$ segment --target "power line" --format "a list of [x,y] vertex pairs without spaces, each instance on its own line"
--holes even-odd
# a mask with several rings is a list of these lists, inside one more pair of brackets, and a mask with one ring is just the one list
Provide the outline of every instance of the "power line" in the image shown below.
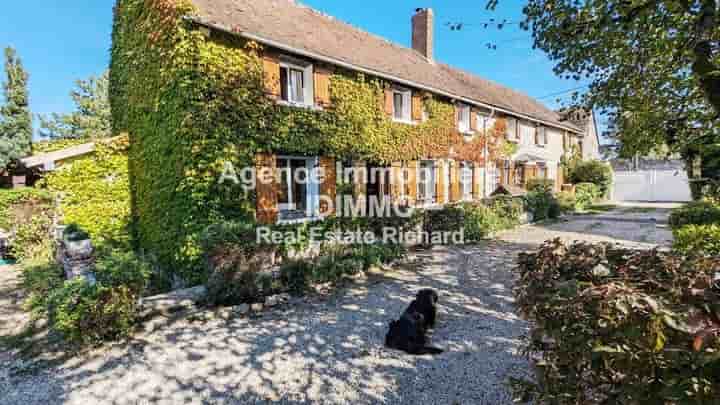
[[544,96],[536,97],[534,98],[540,100],[544,99],[561,95],[575,91],[588,87],[590,85],[584,85],[582,86],[581,86],[562,91],[546,95]]

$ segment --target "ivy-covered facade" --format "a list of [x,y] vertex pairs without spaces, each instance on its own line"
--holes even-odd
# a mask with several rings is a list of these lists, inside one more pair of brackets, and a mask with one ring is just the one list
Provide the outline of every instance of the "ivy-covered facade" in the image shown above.
[[[557,135],[562,146],[573,136],[572,128],[550,127],[491,105],[435,91],[407,80],[397,80],[327,58],[316,58],[283,44],[242,35],[240,30],[203,18],[210,4],[221,6],[225,0],[217,2],[178,0],[118,0],[115,10],[110,86],[114,134],[130,136],[130,175],[133,229],[136,242],[166,265],[181,269],[192,269],[200,255],[198,239],[205,227],[221,221],[246,221],[271,224],[332,216],[336,209],[326,202],[346,192],[359,201],[374,195],[414,207],[483,199],[501,182],[510,183],[540,175],[562,183],[558,165],[543,172],[528,164],[520,175],[514,166],[506,174],[503,162],[524,147],[518,139],[524,127],[533,128],[533,139]],[[247,191],[234,181],[223,181],[230,166],[237,170],[250,167],[279,174]],[[379,177],[343,175],[348,168],[383,169]],[[306,169],[313,181],[298,182],[291,174]],[[271,0],[274,6],[300,7],[291,1]],[[315,180],[314,171],[325,173]]]

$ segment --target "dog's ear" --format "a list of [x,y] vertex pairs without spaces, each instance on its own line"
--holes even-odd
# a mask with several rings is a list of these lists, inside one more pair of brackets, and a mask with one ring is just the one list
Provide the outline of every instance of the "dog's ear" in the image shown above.
[[437,303],[439,299],[439,297],[437,293],[438,292],[432,291],[432,294],[434,302]]

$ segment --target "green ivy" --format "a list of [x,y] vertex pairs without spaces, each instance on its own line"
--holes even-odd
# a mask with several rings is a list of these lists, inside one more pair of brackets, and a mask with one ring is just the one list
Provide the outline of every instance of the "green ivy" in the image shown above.
[[[384,91],[389,84],[379,79],[338,69],[330,78],[331,107],[324,110],[301,109],[278,105],[264,95],[262,47],[234,36],[215,32],[209,38],[184,17],[193,13],[193,6],[187,0],[118,0],[115,12],[110,77],[110,95],[114,135],[128,133],[130,140],[130,174],[133,232],[137,245],[153,253],[162,265],[176,270],[189,281],[197,281],[203,252],[199,242],[200,235],[210,225],[226,221],[252,223],[255,212],[255,194],[243,192],[229,183],[217,184],[221,173],[227,162],[239,169],[251,165],[257,152],[280,152],[313,156],[318,155],[347,159],[361,159],[376,163],[452,156],[457,159],[479,161],[486,142],[482,135],[467,143],[455,128],[454,107],[451,101],[425,96],[424,103],[429,119],[416,125],[393,123],[384,111]],[[499,150],[503,145],[501,141],[487,144]]]
[[101,246],[108,242],[127,244],[129,240],[128,228],[130,215],[130,203],[128,179],[127,137],[120,137],[110,140],[97,142],[95,153],[78,159],[60,167],[60,169],[49,174],[41,181],[40,186],[44,187],[60,198],[60,210],[64,223],[77,225],[88,232],[97,246]]

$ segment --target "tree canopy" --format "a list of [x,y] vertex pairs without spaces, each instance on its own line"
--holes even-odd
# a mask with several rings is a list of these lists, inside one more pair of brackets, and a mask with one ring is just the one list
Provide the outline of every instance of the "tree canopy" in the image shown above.
[[15,50],[7,47],[4,52],[6,79],[3,85],[5,103],[0,108],[0,170],[6,169],[11,164],[29,153],[32,140],[32,115],[29,107],[28,74],[23,67],[22,63]]
[[718,118],[720,114],[720,29],[718,25],[718,5],[715,0],[585,0],[529,0],[524,12],[527,18],[524,26],[531,29],[536,47],[546,52],[555,63],[555,72],[561,76],[590,82],[588,92],[577,97],[575,102],[598,108],[608,114],[615,134],[624,154],[649,152],[659,145],[668,145],[673,150],[682,152],[686,157],[704,145],[711,146],[718,143]]
[[77,109],[69,114],[62,114],[54,113],[50,116],[40,117],[41,123],[41,128],[40,132],[43,137],[54,139],[79,139],[91,141],[111,136],[111,121],[110,107],[108,99],[108,71],[97,77],[91,77],[85,80],[77,80],[75,89],[70,93]]

